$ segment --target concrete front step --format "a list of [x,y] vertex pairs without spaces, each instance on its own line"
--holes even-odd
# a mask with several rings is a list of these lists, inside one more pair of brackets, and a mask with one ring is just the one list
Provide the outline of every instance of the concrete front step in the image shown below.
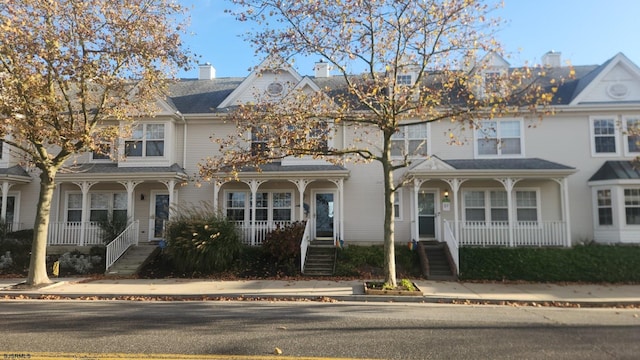
[[156,245],[150,245],[144,244],[129,248],[106,273],[107,275],[122,276],[132,275],[136,274],[159,249]]

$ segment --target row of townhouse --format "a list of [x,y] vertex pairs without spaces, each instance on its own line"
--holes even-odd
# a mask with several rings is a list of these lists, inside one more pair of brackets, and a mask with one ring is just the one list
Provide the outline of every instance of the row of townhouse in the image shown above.
[[[399,156],[403,149],[420,153],[411,166],[398,175],[412,180],[397,192],[395,207],[397,242],[454,238],[462,245],[565,246],[591,240],[604,243],[640,243],[640,172],[632,162],[640,153],[640,138],[631,131],[640,125],[640,68],[621,53],[601,65],[562,67],[559,53],[549,52],[543,58],[544,65],[555,75],[568,78],[570,70],[576,75],[562,84],[556,94],[555,113],[540,121],[537,116],[502,118],[483,121],[478,129],[457,129],[458,145],[449,144],[450,123],[438,122],[408,127],[394,137],[394,151]],[[240,224],[246,243],[260,244],[266,231],[277,224],[308,219],[312,238],[329,238],[349,244],[382,243],[383,188],[379,163],[334,165],[318,159],[290,158],[264,166],[261,171],[242,171],[237,181],[216,180],[197,187],[191,180],[198,171],[198,163],[219,151],[209,137],[229,135],[236,126],[226,121],[230,107],[251,101],[261,93],[279,99],[292,87],[316,89],[338,87],[342,78],[332,75],[327,63],[317,63],[314,76],[302,76],[287,65],[273,72],[261,64],[245,78],[216,78],[212,65],[200,65],[198,79],[184,79],[171,86],[169,97],[160,101],[161,112],[136,123],[130,137],[110,146],[125,158],[118,160],[92,153],[80,155],[66,171],[59,173],[51,217],[49,244],[87,245],[102,242],[97,234],[97,222],[109,216],[133,219],[139,223],[138,234],[140,241],[155,241],[163,238],[163,227],[175,205],[198,204],[205,200]],[[38,179],[33,170],[22,167],[6,143],[0,152],[1,216],[14,229],[32,227],[38,195]],[[354,135],[342,128],[335,128],[332,147],[350,143]],[[487,72],[507,71],[510,64],[494,54]],[[410,81],[415,74],[406,73],[403,80]]]

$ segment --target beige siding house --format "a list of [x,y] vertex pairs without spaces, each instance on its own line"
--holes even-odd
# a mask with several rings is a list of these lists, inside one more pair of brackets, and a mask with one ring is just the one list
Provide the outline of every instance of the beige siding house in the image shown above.
[[[601,65],[561,67],[558,52],[543,57],[550,72],[566,76],[572,70],[576,76],[561,85],[556,94],[554,114],[541,119],[527,116],[486,120],[476,129],[452,129],[448,121],[413,126],[394,137],[394,148],[400,153],[402,149],[417,153],[410,167],[397,174],[410,180],[396,195],[396,241],[400,243],[424,240],[453,240],[462,245],[537,246],[566,246],[592,240],[603,243],[640,243],[640,172],[633,162],[640,152],[640,68],[621,53]],[[96,222],[109,216],[135,220],[138,239],[142,242],[162,240],[164,226],[176,205],[194,206],[206,201],[239,223],[246,243],[260,245],[266,232],[280,223],[308,220],[311,238],[330,239],[351,244],[382,243],[383,188],[379,164],[348,163],[342,167],[318,159],[293,158],[263,166],[262,171],[241,171],[238,181],[212,181],[197,185],[192,181],[198,172],[198,163],[220,151],[210,138],[227,136],[236,126],[226,120],[230,107],[267,97],[283,97],[291,88],[323,89],[339,82],[339,77],[332,77],[327,64],[317,63],[314,76],[302,76],[288,65],[271,71],[263,64],[245,78],[216,78],[212,65],[201,65],[199,79],[185,79],[173,85],[167,98],[159,102],[160,112],[135,124],[129,138],[107,145],[120,161],[95,154],[82,154],[59,176],[51,218],[49,244],[87,245],[100,243]],[[39,180],[33,170],[21,166],[12,150],[5,145],[0,153],[1,217],[14,229],[33,227]],[[335,128],[332,146],[339,147],[351,141],[354,135],[342,128]],[[508,71],[509,64],[497,56],[487,71]],[[455,131],[460,144],[449,145],[448,132]],[[247,134],[247,146],[252,145],[251,134]]]

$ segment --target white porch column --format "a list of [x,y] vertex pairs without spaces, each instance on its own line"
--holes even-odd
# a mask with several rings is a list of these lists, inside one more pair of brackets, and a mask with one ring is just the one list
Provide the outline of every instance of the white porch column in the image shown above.
[[133,221],[134,200],[133,193],[134,195],[134,190],[137,185],[141,183],[141,181],[134,181],[130,180],[128,181],[120,181],[119,183],[124,186],[127,192],[127,224]]
[[454,209],[454,233],[457,241],[460,243],[459,234],[460,221],[459,218],[460,214],[459,209],[459,191],[461,186],[467,179],[452,178],[454,179],[442,179],[450,185],[452,192],[453,201]]
[[256,219],[257,193],[257,191],[260,185],[265,182],[264,180],[260,181],[255,179],[252,179],[248,181],[242,181],[249,185],[251,192],[251,219],[250,223],[251,229],[251,245],[254,246],[256,245],[256,225],[255,227]]
[[344,179],[340,178],[341,179],[333,179],[329,180],[336,184],[338,189],[337,200],[338,206],[339,224],[339,228],[337,229],[338,235],[336,238],[335,229],[334,230],[334,245],[338,245],[335,241],[344,240],[343,236],[344,232],[344,221],[343,210],[344,208],[343,203],[343,199]]
[[90,207],[88,195],[90,189],[96,182],[81,181],[83,182],[73,182],[78,186],[79,186],[82,192],[82,200],[81,223],[81,231],[80,235],[79,246],[83,246],[85,241],[86,231],[86,226],[89,219],[89,213]]
[[299,194],[300,201],[299,216],[299,221],[303,221],[304,219],[304,193],[308,184],[312,182],[312,180],[304,179],[289,179],[289,181],[295,184],[298,190]]
[[565,176],[565,178],[554,178],[553,180],[559,184],[560,188],[561,204],[562,214],[562,218],[565,224],[565,237],[566,235],[565,246],[567,247],[571,247],[571,237],[570,216],[569,203],[568,184],[568,180]]
[[163,181],[163,184],[167,187],[169,194],[169,203],[168,220],[172,218],[173,213],[175,210],[175,189],[176,181],[173,179],[167,181]]
[[7,201],[9,189],[10,188],[12,184],[5,180],[2,184],[2,204],[0,214],[0,218],[2,221],[6,221],[7,215],[6,217],[7,209]]
[[495,180],[499,182],[504,186],[507,193],[508,211],[508,226],[509,246],[512,247],[514,246],[514,237],[513,206],[512,191],[515,185],[520,179],[506,178],[496,178]]
[[222,186],[225,182],[220,180],[214,179],[213,182],[214,189],[213,198],[213,210],[217,213],[219,210],[219,193]]

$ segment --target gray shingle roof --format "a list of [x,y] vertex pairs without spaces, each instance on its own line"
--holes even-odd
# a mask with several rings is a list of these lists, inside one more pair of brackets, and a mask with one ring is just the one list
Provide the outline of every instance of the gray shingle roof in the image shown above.
[[184,114],[190,114],[211,113],[220,112],[215,108],[236,88],[237,88],[244,79],[242,78],[217,78],[210,80],[203,80],[191,79],[181,80],[176,83],[171,85],[169,89],[170,103],[174,105],[177,110]]
[[28,178],[32,178],[29,174],[25,169],[18,165],[14,165],[14,166],[7,168],[0,168],[0,176],[6,177],[7,176],[16,176]]
[[[177,175],[186,176],[185,170],[177,164],[174,164],[170,166],[159,166],[149,167],[145,166],[133,167],[118,167],[118,164],[114,163],[91,163],[89,164],[83,164],[70,169],[72,173],[76,174],[80,173],[97,174],[128,174],[132,173],[136,174],[147,173],[176,173]],[[65,175],[62,171],[59,175]]]
[[616,180],[631,179],[636,180],[640,179],[640,167],[632,161],[606,161],[594,174],[589,180],[590,181]]
[[537,158],[526,158],[522,159],[476,159],[446,160],[442,160],[458,170],[533,170],[573,170],[574,168],[550,161]]

